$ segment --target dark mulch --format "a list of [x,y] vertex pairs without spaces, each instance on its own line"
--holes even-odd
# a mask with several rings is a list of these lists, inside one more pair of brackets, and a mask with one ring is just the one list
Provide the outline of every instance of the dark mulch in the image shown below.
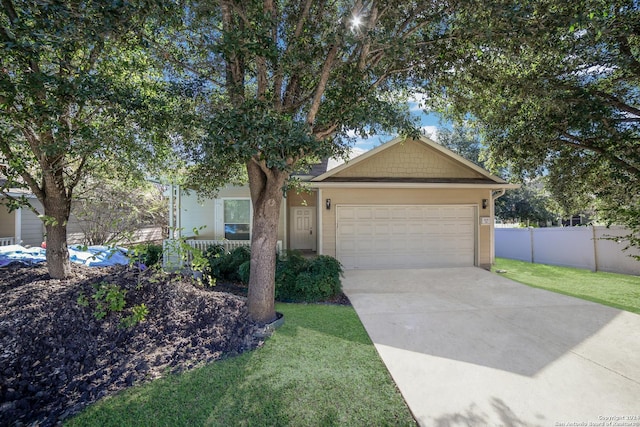
[[[143,273],[123,267],[91,268],[73,265],[73,278],[62,280],[50,280],[45,265],[31,266],[11,265],[0,269],[0,425],[15,426],[31,425],[48,426],[55,425],[101,398],[141,382],[151,380],[169,372],[177,372],[257,348],[262,342],[260,331],[249,319],[245,302],[247,288],[241,284],[220,281],[213,287],[204,287],[187,277],[147,271]],[[91,297],[99,283],[115,284],[127,290],[125,312],[111,313],[101,320],[94,318],[95,303]],[[120,320],[131,313],[130,307],[144,303],[150,312],[145,321],[130,328],[122,328]],[[348,298],[342,294],[324,303],[350,305]],[[78,304],[80,294],[91,303],[87,308]]]
[[[262,342],[255,337],[256,327],[250,320],[242,297],[200,287],[190,279],[181,276],[156,273],[139,274],[123,267],[97,268],[73,266],[74,277],[66,280],[50,280],[45,266],[25,267],[13,265],[0,270],[0,425],[54,425],[98,399],[139,382],[155,378],[167,372],[176,372],[256,348]],[[127,309],[122,313],[113,313],[98,321],[93,314],[95,305],[91,297],[95,291],[94,285],[102,282],[116,284],[128,291],[126,295],[127,307],[143,303],[150,309],[146,321],[127,329],[120,326],[120,318],[130,313]],[[92,304],[88,307],[81,307],[76,300],[83,293]]]

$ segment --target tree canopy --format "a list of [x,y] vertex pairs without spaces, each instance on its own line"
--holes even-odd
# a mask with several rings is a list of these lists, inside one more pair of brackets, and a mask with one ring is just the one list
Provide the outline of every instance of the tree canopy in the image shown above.
[[544,1],[520,2],[501,0],[488,3],[473,1],[460,5],[450,19],[450,30],[454,40],[452,48],[457,54],[448,62],[447,71],[426,82],[442,112],[458,119],[474,118],[481,127],[490,146],[490,164],[494,166],[507,165],[523,177],[547,176],[547,188],[567,212],[583,209],[596,196],[600,216],[609,221],[629,225],[636,230],[640,213],[640,10],[637,2],[586,0],[571,2]]
[[381,2],[323,1],[219,0],[210,2],[190,1],[184,9],[180,25],[161,32],[152,44],[173,68],[173,76],[183,80],[201,106],[196,117],[199,131],[184,141],[193,162],[193,185],[201,190],[214,188],[246,168],[253,203],[252,256],[248,303],[251,314],[259,323],[275,319],[273,305],[276,232],[283,191],[291,172],[319,157],[345,154],[351,134],[366,135],[385,130],[416,135],[417,130],[403,101],[411,90],[418,69],[425,73],[434,68],[434,59],[443,50],[441,25],[450,5],[437,1],[411,2],[396,0]]
[[[166,123],[170,118],[165,78],[157,70],[140,41],[148,14],[156,9],[152,2],[37,2],[3,0],[0,16],[0,159],[5,166],[2,172],[7,178],[2,190],[14,187],[24,187],[33,193],[45,208],[40,214],[45,222],[47,243],[47,264],[52,277],[61,278],[70,274],[65,232],[74,191],[89,171],[107,167],[113,172],[129,175],[140,174],[141,166],[160,159],[167,153]],[[10,200],[14,207],[26,200]]]

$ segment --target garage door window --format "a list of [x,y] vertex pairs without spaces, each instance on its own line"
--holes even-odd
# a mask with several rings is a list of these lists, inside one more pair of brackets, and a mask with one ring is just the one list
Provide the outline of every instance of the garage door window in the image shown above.
[[250,240],[251,230],[251,209],[250,200],[246,199],[224,199],[224,234],[226,239],[231,240]]

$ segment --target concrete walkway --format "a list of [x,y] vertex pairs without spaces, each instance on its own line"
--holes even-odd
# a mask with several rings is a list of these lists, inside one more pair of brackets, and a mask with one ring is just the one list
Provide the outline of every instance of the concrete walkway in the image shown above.
[[448,268],[450,269],[346,271],[343,287],[408,405],[421,426],[525,426],[614,425],[640,426],[640,316],[582,300],[528,287],[478,268]]

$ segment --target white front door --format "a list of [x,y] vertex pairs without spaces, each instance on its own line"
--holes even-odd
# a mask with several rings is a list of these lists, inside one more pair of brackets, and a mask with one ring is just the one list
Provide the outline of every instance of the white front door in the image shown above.
[[291,210],[291,249],[304,250],[316,250],[315,210],[315,207],[293,207]]

